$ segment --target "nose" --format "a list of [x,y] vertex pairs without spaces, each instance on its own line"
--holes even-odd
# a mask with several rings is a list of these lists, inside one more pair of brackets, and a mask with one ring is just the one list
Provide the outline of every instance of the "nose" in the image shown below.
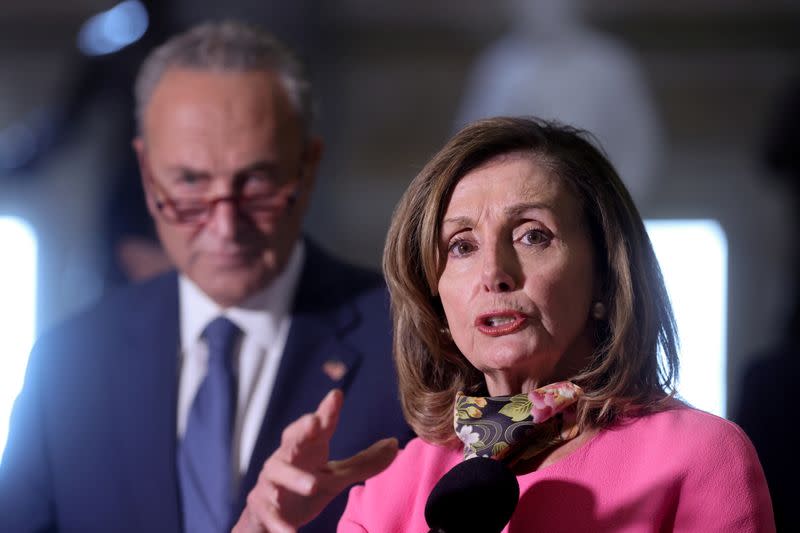
[[517,275],[518,267],[517,260],[513,252],[513,246],[500,243],[495,243],[489,246],[484,246],[483,265],[481,276],[481,280],[484,292],[507,292],[515,290],[518,285]]
[[230,199],[225,199],[218,201],[211,207],[211,212],[206,226],[220,237],[229,239],[236,236],[239,217],[238,215],[236,203]]

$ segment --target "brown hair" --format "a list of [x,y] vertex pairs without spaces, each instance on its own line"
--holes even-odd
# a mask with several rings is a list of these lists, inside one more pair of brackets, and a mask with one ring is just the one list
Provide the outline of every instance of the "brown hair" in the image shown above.
[[541,162],[568,186],[578,198],[595,252],[596,270],[608,316],[597,326],[595,351],[585,370],[570,379],[586,392],[577,409],[581,426],[608,426],[623,413],[664,409],[673,393],[678,370],[677,345],[675,321],[652,245],[631,197],[607,158],[589,141],[586,133],[569,127],[536,119],[499,117],[478,121],[464,127],[433,157],[411,183],[394,212],[384,252],[383,267],[391,295],[394,330],[394,356],[399,375],[402,405],[407,419],[419,436],[431,442],[444,443],[454,438],[452,427],[454,395],[459,389],[471,394],[485,394],[484,376],[467,362],[447,333],[444,312],[436,290],[443,263],[438,244],[442,219],[455,185],[464,175],[495,156],[523,150]]

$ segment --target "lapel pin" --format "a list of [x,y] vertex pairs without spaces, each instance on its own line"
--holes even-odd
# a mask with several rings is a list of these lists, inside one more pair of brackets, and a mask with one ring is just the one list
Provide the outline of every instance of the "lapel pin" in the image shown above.
[[323,364],[322,369],[325,374],[333,381],[338,381],[342,379],[348,370],[347,366],[343,362],[336,360],[328,360]]

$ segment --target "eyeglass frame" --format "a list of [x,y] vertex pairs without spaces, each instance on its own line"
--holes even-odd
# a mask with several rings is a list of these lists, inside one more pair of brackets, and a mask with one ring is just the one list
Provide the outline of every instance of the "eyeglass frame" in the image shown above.
[[[144,161],[143,176],[145,183],[152,186],[154,194],[153,201],[157,211],[166,222],[177,225],[192,225],[197,226],[207,223],[210,219],[217,204],[221,202],[231,202],[237,214],[252,217],[252,213],[243,207],[241,202],[263,197],[277,200],[266,211],[277,210],[281,208],[291,208],[297,200],[299,184],[306,161],[306,149],[304,148],[301,157],[300,175],[278,186],[276,192],[268,195],[244,195],[237,193],[207,199],[203,198],[194,201],[199,204],[203,204],[205,208],[202,216],[195,220],[186,220],[181,215],[176,202],[181,202],[168,194],[166,187],[159,183],[154,177],[148,161]],[[172,208],[173,215],[168,214],[168,208]]]

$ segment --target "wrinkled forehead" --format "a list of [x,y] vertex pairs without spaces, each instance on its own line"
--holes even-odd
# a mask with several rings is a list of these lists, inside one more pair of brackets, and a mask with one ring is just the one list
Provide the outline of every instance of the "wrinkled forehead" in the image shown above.
[[149,135],[153,129],[174,125],[179,127],[230,126],[237,128],[263,126],[284,130],[300,128],[300,117],[277,73],[270,71],[238,71],[171,68],[166,71],[154,89],[144,113],[144,134]]
[[178,69],[169,71],[159,83],[146,109],[143,136],[150,157],[159,160],[181,159],[198,163],[207,159],[213,166],[247,164],[253,159],[286,157],[294,160],[302,149],[305,139],[297,112],[290,103],[286,92],[273,73],[264,71],[242,72],[224,72]]
[[577,190],[570,181],[559,172],[559,167],[551,157],[533,150],[526,149],[500,153],[489,157],[474,165],[470,166],[462,172],[453,177],[447,189],[447,193],[443,195],[437,207],[438,214],[437,221],[437,228],[441,224],[453,198],[454,193],[458,190],[462,191],[468,187],[478,187],[485,185],[485,181],[493,179],[492,168],[508,163],[521,162],[531,164],[519,166],[519,171],[524,173],[525,182],[520,192],[525,196],[534,197],[553,198],[557,196],[567,196],[570,201],[576,200],[579,212],[583,207],[583,203]]

